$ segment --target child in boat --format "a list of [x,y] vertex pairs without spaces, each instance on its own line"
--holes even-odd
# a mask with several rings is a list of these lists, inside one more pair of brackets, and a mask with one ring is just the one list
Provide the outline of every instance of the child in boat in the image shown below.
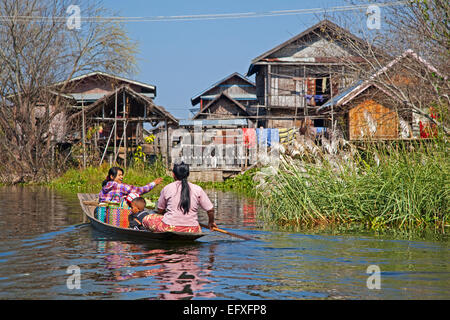
[[128,216],[129,224],[129,228],[137,230],[147,230],[142,224],[143,219],[148,215],[153,214],[153,213],[146,210],[145,207],[146,203],[145,199],[138,194],[134,193],[130,193],[127,197],[126,200],[131,209],[132,213]]
[[199,186],[188,182],[187,179],[189,175],[189,165],[182,162],[173,166],[173,175],[176,181],[166,186],[161,192],[157,206],[159,214],[147,215],[143,220],[143,224],[147,229],[158,232],[170,231],[181,232],[188,232],[201,233],[201,228],[198,222],[198,211],[200,207],[206,211],[209,219],[208,226],[211,230],[218,227],[214,221],[214,207],[204,190]]

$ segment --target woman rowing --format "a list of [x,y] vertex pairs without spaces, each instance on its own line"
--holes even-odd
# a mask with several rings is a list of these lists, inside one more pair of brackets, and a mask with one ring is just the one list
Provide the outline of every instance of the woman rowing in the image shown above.
[[179,164],[175,164],[173,168],[173,176],[176,181],[168,185],[162,189],[157,205],[159,215],[148,215],[143,220],[143,225],[148,229],[152,231],[161,232],[168,231],[201,233],[201,228],[198,222],[198,209],[200,207],[206,211],[209,219],[208,226],[211,230],[218,227],[214,221],[214,207],[204,190],[199,186],[188,182],[187,178],[189,175],[189,165],[182,162]]
[[108,174],[106,178],[102,184],[102,188],[99,194],[99,203],[103,203],[114,200],[117,195],[121,198],[126,197],[130,193],[136,193],[140,195],[144,194],[148,192],[154,188],[154,187],[162,182],[162,178],[157,178],[152,182],[146,185],[141,187],[137,187],[132,185],[125,184],[122,182],[124,177],[124,169],[117,167],[113,167],[109,169]]

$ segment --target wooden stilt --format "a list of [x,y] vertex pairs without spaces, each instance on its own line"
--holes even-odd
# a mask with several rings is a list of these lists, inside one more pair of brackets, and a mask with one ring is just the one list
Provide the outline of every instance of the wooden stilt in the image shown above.
[[[116,153],[117,149],[116,145],[117,135],[117,90],[115,93],[115,108],[114,125],[114,155],[118,154]],[[114,162],[115,164],[115,160],[114,158]]]
[[169,162],[169,135],[168,122],[166,117],[165,118],[166,137],[166,168],[169,169]]
[[124,164],[125,170],[127,167],[127,143],[126,124],[127,115],[126,111],[125,94],[125,91],[123,91],[123,102],[123,114],[124,140]]
[[87,168],[86,167],[86,137],[85,139],[86,133],[85,114],[84,106],[84,102],[82,99],[82,136],[83,154],[83,169]]

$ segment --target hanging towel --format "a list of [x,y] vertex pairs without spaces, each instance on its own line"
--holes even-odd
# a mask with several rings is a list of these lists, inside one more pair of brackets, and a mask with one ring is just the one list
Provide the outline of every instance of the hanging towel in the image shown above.
[[279,142],[286,144],[290,142],[294,139],[295,135],[295,131],[294,128],[282,128],[284,129],[279,129]]
[[257,128],[256,131],[257,136],[257,140],[258,146],[267,146],[267,129],[263,128]]
[[256,147],[257,140],[256,139],[256,130],[253,128],[243,128],[243,135],[244,145],[248,148],[252,148]]
[[324,98],[324,96],[322,95],[314,95],[314,98],[316,102],[321,102],[319,103],[323,102]]
[[270,131],[270,141],[268,138],[268,146],[272,146],[274,143],[279,144],[280,140],[279,131],[279,129],[269,129]]
[[325,93],[326,89],[327,79],[325,76],[323,79],[322,77],[322,93]]

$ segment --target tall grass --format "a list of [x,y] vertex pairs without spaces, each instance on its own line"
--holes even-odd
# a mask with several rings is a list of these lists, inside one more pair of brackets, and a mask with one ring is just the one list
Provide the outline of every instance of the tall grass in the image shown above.
[[389,144],[366,144],[363,149],[356,150],[345,157],[327,157],[323,155],[319,161],[312,162],[301,159],[284,158],[276,174],[264,174],[257,192],[261,210],[260,215],[264,220],[274,222],[281,225],[360,224],[371,229],[430,227],[442,228],[448,223],[449,181],[448,140],[440,139],[430,143],[418,142],[411,144],[400,142]]

